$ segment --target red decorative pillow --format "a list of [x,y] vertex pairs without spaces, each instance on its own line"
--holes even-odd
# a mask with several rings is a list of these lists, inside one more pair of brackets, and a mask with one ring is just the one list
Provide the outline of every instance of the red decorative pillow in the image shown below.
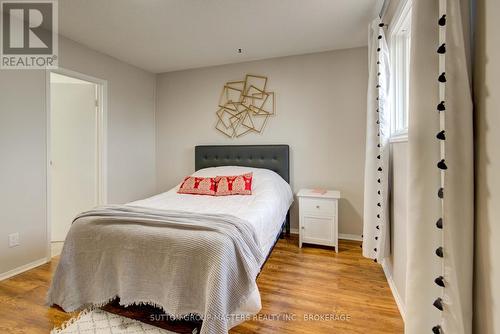
[[253,174],[251,173],[235,176],[218,176],[215,178],[216,184],[216,196],[235,195],[252,195],[252,182]]
[[216,195],[216,182],[214,178],[206,178],[202,177],[186,176],[177,193],[186,194],[211,195]]

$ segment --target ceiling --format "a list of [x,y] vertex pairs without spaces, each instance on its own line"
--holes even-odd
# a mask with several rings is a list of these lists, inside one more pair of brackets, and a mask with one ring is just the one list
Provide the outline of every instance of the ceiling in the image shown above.
[[383,1],[375,0],[166,0],[59,0],[59,33],[86,46],[151,72],[156,73],[254,60],[363,46],[367,44],[367,28],[369,21],[377,15]]

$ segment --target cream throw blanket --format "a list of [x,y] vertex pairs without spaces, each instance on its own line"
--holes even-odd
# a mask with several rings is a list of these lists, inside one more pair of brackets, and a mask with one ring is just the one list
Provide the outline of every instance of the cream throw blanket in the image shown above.
[[48,305],[57,304],[68,312],[91,306],[100,306],[119,296],[121,305],[148,304],[162,308],[168,315],[178,317],[195,314],[203,318],[201,333],[227,333],[231,315],[257,288],[255,279],[265,258],[258,246],[253,228],[245,221],[233,216],[159,210],[130,206],[107,206],[80,214],[74,221],[66,239],[61,257],[48,294]]

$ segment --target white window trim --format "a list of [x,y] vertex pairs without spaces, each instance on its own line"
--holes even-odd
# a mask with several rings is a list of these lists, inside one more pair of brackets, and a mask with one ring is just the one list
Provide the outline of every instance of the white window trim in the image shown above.
[[389,142],[391,143],[408,142],[408,129],[405,129],[405,131],[402,131],[394,134],[389,138]]
[[[396,41],[397,34],[400,32],[404,25],[408,23],[408,19],[411,26],[411,16],[412,0],[402,0],[400,3],[389,25],[388,38],[391,59],[394,59],[395,54],[398,49],[394,48]],[[390,124],[391,135],[389,141],[392,142],[400,142],[408,140],[408,128],[398,129],[396,131],[396,123],[402,122],[400,113],[397,113],[394,109],[396,105],[395,100],[395,95],[392,90],[390,99],[391,103]],[[394,71],[390,71],[394,74],[391,75],[391,89],[397,87],[394,82],[395,78]]]

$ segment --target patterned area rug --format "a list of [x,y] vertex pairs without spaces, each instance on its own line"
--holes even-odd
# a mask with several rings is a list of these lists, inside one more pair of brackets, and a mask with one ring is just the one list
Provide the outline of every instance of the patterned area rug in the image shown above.
[[60,328],[53,329],[50,334],[144,334],[176,334],[176,333],[146,324],[139,321],[124,317],[98,309],[92,309],[94,310],[82,311],[78,317],[71,319]]

